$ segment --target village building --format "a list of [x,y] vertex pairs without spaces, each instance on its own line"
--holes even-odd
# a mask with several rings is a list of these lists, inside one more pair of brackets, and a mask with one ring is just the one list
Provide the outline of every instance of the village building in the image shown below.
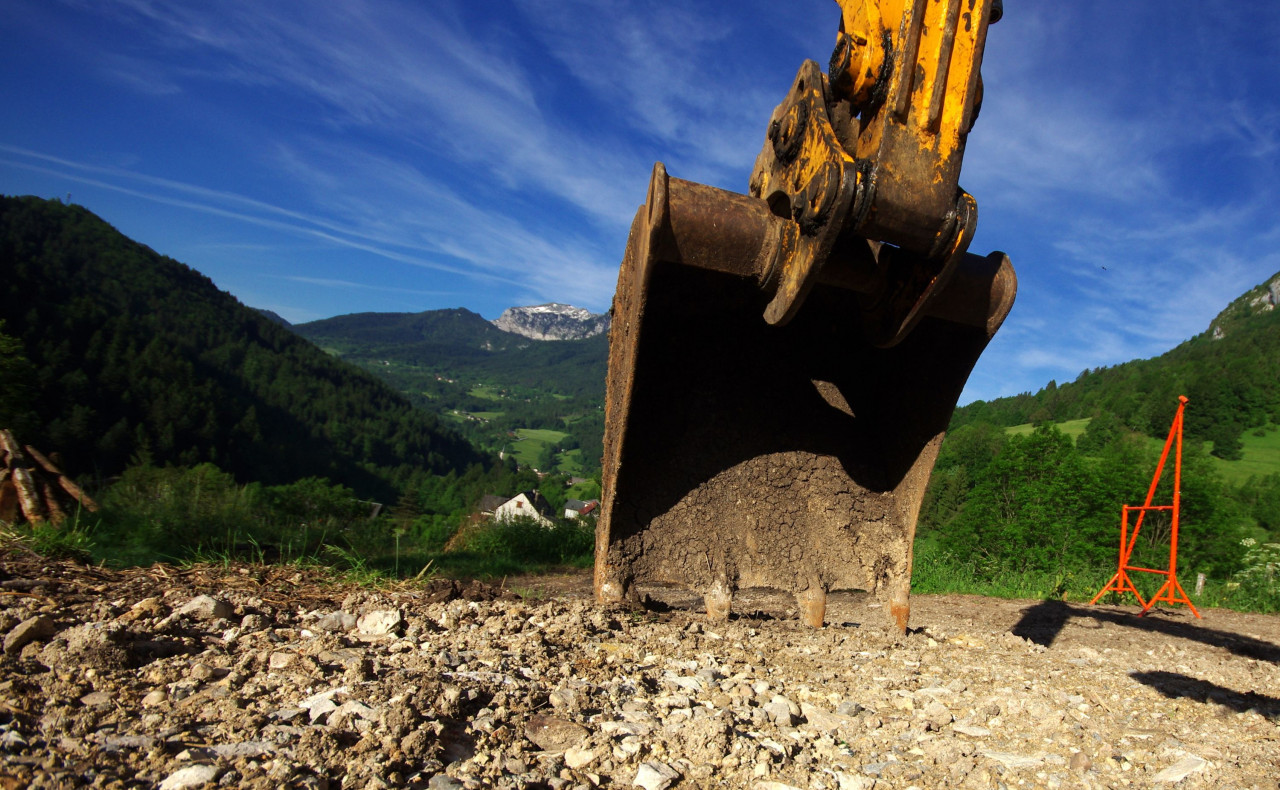
[[599,500],[586,500],[568,499],[565,504],[564,517],[570,519],[586,516],[596,516],[599,505]]
[[510,499],[491,495],[483,497],[480,505],[482,514],[489,516],[498,521],[505,521],[527,516],[543,526],[549,527],[553,525],[554,512],[544,496],[535,490],[520,493]]

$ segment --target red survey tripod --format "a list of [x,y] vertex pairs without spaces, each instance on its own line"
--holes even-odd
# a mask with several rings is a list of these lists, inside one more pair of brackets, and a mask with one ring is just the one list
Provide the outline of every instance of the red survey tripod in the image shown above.
[[[1200,614],[1186,594],[1176,577],[1180,506],[1183,419],[1185,406],[1189,399],[1179,395],[1179,404],[1158,465],[1153,477],[1143,506],[1122,505],[1118,571],[1089,604],[1095,604],[1106,592],[1133,593],[1142,607],[1141,615],[1145,615],[1157,602],[1164,601],[1172,604],[1185,603],[1198,619]],[[1149,511],[1171,511],[1171,532],[1168,570],[1131,566],[1130,561],[1145,515]],[[1176,443],[1172,505],[1151,505],[1171,448],[1177,439]],[[1165,582],[1150,600],[1144,602],[1128,572],[1143,572],[1166,576]],[[1131,535],[1128,528],[1131,513],[1137,514]]]

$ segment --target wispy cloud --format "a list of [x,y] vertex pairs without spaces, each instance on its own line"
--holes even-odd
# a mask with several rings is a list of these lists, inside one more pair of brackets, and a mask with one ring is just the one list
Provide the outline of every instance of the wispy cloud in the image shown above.
[[281,275],[277,278],[292,282],[329,288],[368,290],[394,293],[399,294],[410,294],[432,296],[455,296],[457,292],[417,289],[408,289],[397,286],[382,286],[360,281],[290,275]]
[[[608,304],[629,223],[655,159],[676,176],[742,191],[766,124],[804,57],[827,60],[840,11],[830,0],[703,0],[674,4],[660,0],[343,0],[337,3],[264,3],[253,0],[17,0],[8,19],[42,65],[28,81],[56,74],[43,88],[1,90],[23,117],[28,101],[51,128],[38,139],[16,122],[5,126],[4,166],[49,175],[50,194],[78,183],[241,224],[247,243],[269,249],[214,250],[238,234],[194,235],[184,244],[238,268],[237,293],[271,305],[281,281],[327,297],[340,288],[394,310],[429,299],[383,300],[386,290],[428,296],[459,292],[462,304],[571,300],[599,310]],[[1070,3],[1010,5],[989,39],[985,64],[986,105],[970,140],[962,183],[978,198],[982,217],[977,247],[1008,249],[1021,279],[1019,302],[974,374],[970,396],[990,397],[1076,376],[1079,370],[1161,352],[1204,327],[1225,302],[1280,268],[1280,172],[1280,60],[1272,57],[1280,16],[1269,4],[1231,5],[1190,24],[1155,5],[1082,0]],[[138,124],[78,116],[79,104],[40,105],[64,85],[107,94],[93,109],[125,107]],[[276,309],[292,319],[307,308]]]
[[[321,216],[293,211],[238,195],[119,169],[84,164],[0,144],[0,150],[20,158],[4,160],[10,166],[55,172],[63,178],[160,203],[213,215],[372,254],[399,263],[425,267],[492,283],[503,283],[547,301],[570,292],[580,296],[583,303],[601,309],[612,295],[614,264],[602,264],[600,252],[581,240],[553,237],[527,229],[508,216],[478,208],[442,185],[394,162],[353,151],[341,152],[346,162],[357,165],[349,177],[339,177],[337,169],[304,170],[295,164],[294,178],[313,181],[318,189],[337,196],[327,209],[347,219],[341,223]],[[383,202],[371,203],[354,189],[356,181],[377,183]],[[386,211],[387,205],[398,207],[393,215]]]
[[539,106],[539,92],[517,45],[520,31],[496,25],[473,31],[444,4],[345,3],[287,7],[245,2],[190,5],[132,0],[117,0],[132,11],[140,33],[171,48],[185,47],[194,54],[179,61],[167,57],[135,64],[147,73],[137,78],[141,84],[158,70],[162,79],[184,83],[215,80],[238,84],[266,85],[323,106],[324,123],[338,127],[354,127],[389,140],[415,140],[438,155],[443,152],[521,188],[546,191],[605,223],[626,226],[637,198],[619,190],[620,174],[635,172],[629,153],[582,132],[576,125],[548,117]]
[[[1156,355],[1206,329],[1213,316],[1237,295],[1280,268],[1280,220],[1272,209],[1280,195],[1274,176],[1278,100],[1251,92],[1247,106],[1240,104],[1241,83],[1224,78],[1254,73],[1260,52],[1232,44],[1249,33],[1221,23],[1236,16],[1224,15],[1191,31],[1146,6],[1118,6],[1106,25],[1093,24],[1098,2],[1078,6],[1024,7],[992,30],[985,69],[988,97],[966,153],[964,182],[983,208],[984,242],[1009,240],[1020,249],[1014,260],[1021,279],[1019,303],[976,372],[966,396],[988,398],[1029,388],[1018,382],[1072,379],[1081,370]],[[1097,29],[1086,38],[1072,32],[1081,23]],[[1174,58],[1184,59],[1188,67],[1169,67]],[[1132,49],[1138,34],[1144,47]]]

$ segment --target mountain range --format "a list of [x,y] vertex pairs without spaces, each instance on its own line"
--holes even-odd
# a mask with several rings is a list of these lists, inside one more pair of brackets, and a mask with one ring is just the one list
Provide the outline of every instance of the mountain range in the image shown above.
[[586,309],[558,303],[548,303],[543,305],[507,308],[493,323],[499,329],[536,340],[551,341],[586,339],[607,332],[609,325],[609,314],[594,314]]
[[388,497],[418,475],[459,472],[490,460],[432,414],[413,407],[409,400],[375,377],[330,355],[216,288],[206,276],[127,238],[83,207],[30,197],[0,197],[0,334],[18,343],[0,343],[0,368],[9,373],[0,390],[0,419],[16,430],[21,441],[59,456],[69,474],[111,477],[133,464],[184,465],[212,462],[245,482],[284,483],[311,476],[325,477],[369,497]]
[[[519,438],[521,451],[534,445],[519,431],[536,430],[555,466],[573,475],[590,476],[598,473],[603,450],[603,407],[608,348],[608,317],[564,304],[509,308],[494,322],[461,307],[412,313],[359,313],[294,325],[291,329],[329,352],[382,378],[418,405],[445,418],[473,444],[496,454]],[[521,459],[547,471],[547,456],[529,451]]]
[[[24,429],[24,441],[60,452],[71,471],[112,475],[132,460],[184,464],[212,461],[246,479],[273,481],[317,474],[364,489],[394,486],[414,469],[442,472],[464,469],[509,445],[520,431],[536,430],[556,452],[576,452],[587,474],[599,469],[608,317],[558,303],[509,309],[495,322],[462,308],[411,313],[361,313],[290,326],[282,318],[246,308],[197,272],[124,237],[83,208],[37,198],[5,198],[0,203],[0,322],[0,334],[16,339],[27,369],[0,357],[0,370],[29,370],[21,376],[6,374],[0,419]],[[1105,416],[1150,436],[1163,436],[1176,395],[1188,394],[1187,437],[1208,442],[1220,458],[1238,457],[1241,434],[1271,431],[1280,419],[1280,275],[1233,300],[1203,332],[1159,357],[1085,371],[1075,381],[959,408],[951,427],[980,423],[1002,426]]]

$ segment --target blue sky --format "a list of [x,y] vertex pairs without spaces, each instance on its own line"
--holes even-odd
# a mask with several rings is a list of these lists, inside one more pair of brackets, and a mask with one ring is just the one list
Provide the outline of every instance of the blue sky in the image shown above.
[[[194,266],[250,306],[269,308],[296,322],[361,311],[414,311],[462,306],[493,318],[507,306],[559,300],[601,311],[609,305],[629,223],[658,159],[676,176],[743,192],[769,116],[804,58],[828,61],[839,12],[831,0],[669,3],[644,0],[325,0],[5,0],[0,15],[0,193],[70,197],[151,248]],[[979,200],[980,221],[973,252],[1008,251],[1020,276],[1019,301],[971,379],[962,402],[1036,390],[1051,380],[1072,381],[1081,370],[1161,353],[1202,330],[1227,302],[1280,268],[1280,4],[1006,0],[1005,18],[990,33],[984,65],[986,104],[970,140],[961,184]]]

